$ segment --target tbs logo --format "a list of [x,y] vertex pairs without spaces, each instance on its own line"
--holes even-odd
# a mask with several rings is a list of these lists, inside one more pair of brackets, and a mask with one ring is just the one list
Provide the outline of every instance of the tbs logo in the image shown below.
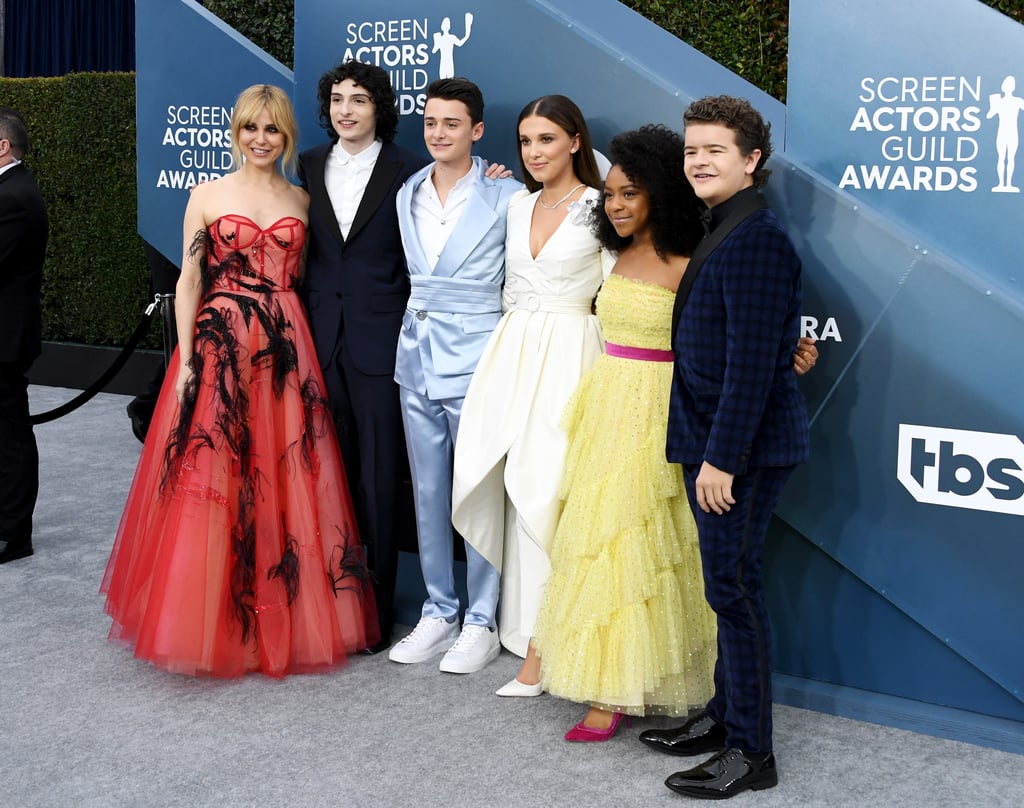
[[1016,435],[989,433],[901,424],[899,428],[898,479],[918,502],[1018,515],[1024,515],[1024,445]]

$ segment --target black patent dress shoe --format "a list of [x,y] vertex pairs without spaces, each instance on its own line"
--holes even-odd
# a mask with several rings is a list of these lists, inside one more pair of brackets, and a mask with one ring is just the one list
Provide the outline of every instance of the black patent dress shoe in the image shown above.
[[31,541],[18,543],[6,542],[0,552],[0,564],[2,564],[19,559],[28,557],[33,555],[33,549]]
[[738,749],[727,749],[712,757],[697,767],[671,775],[665,782],[667,787],[677,793],[700,799],[726,799],[748,790],[760,790],[773,787],[779,783],[773,754],[747,754]]
[[640,741],[650,747],[664,753],[683,756],[703,754],[726,750],[726,727],[702,712],[685,722],[681,727],[666,729],[653,729],[642,732],[639,737]]

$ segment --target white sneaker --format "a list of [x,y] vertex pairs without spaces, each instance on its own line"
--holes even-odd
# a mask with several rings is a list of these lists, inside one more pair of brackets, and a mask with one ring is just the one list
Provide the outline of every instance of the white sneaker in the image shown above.
[[451,648],[458,638],[458,622],[454,621],[450,623],[442,618],[434,618],[422,617],[413,631],[390,649],[388,657],[391,661],[408,664],[426,661]]
[[500,652],[500,644],[497,632],[484,626],[474,625],[465,625],[457,640],[443,657],[440,664],[440,670],[444,672],[465,674],[477,672],[496,659]]

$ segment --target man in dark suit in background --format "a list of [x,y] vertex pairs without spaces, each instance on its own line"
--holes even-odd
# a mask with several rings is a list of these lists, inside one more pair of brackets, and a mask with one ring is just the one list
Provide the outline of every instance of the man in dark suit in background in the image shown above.
[[699,798],[727,798],[748,789],[770,788],[778,783],[772,747],[771,637],[763,590],[761,559],[770,518],[793,466],[808,459],[808,425],[805,402],[796,382],[792,361],[800,331],[801,265],[790,240],[758,191],[769,175],[763,167],[771,152],[769,127],[747,101],[719,95],[694,102],[684,114],[686,176],[710,213],[709,233],[695,251],[677,294],[673,326],[675,361],[667,440],[667,459],[682,464],[689,499],[697,523],[707,599],[718,617],[718,657],[715,669],[715,693],[705,710],[677,729],[644,731],[640,740],[661,751],[683,755],[717,753],[697,767],[671,775],[665,783],[672,791]]
[[36,181],[21,161],[30,146],[24,117],[14,109],[0,106],[0,542],[0,564],[32,555],[32,516],[38,491],[38,452],[30,420],[26,372],[41,351],[41,283],[48,233],[48,220],[45,205]]
[[310,149],[300,155],[299,174],[310,199],[305,295],[313,335],[339,437],[376,593],[382,640],[371,652],[390,646],[400,528],[412,524],[410,493],[404,484],[408,471],[398,390],[394,379],[397,343],[410,288],[397,218],[396,194],[407,178],[427,163],[423,158],[392,143],[399,123],[395,97],[387,72],[376,66],[349,60],[322,75],[319,84],[320,119],[333,141]]

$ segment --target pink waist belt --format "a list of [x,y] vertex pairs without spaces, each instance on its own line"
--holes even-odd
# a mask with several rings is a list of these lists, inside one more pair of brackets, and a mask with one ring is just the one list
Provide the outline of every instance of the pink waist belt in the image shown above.
[[605,348],[605,353],[610,356],[635,360],[661,362],[672,362],[674,357],[672,350],[651,349],[621,345],[606,341]]

